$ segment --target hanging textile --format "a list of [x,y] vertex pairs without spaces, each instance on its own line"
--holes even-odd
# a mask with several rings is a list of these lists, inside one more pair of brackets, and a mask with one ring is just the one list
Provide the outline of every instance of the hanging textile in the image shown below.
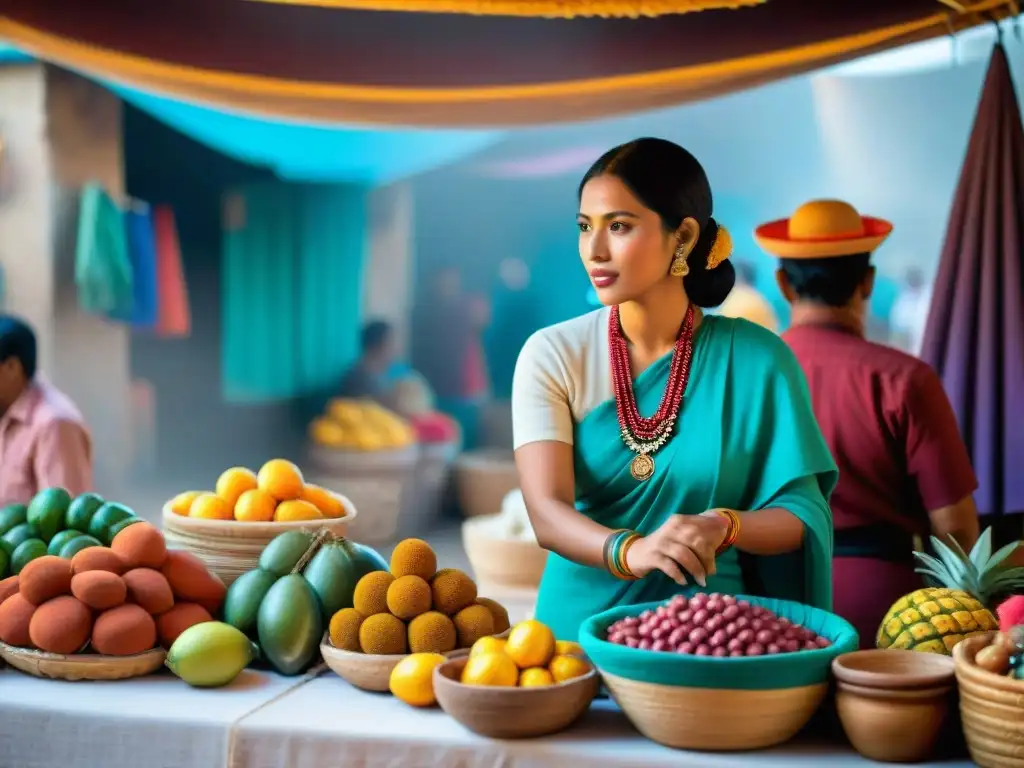
[[188,337],[191,330],[191,319],[189,299],[183,268],[175,217],[172,209],[167,206],[157,206],[153,212],[153,225],[156,253],[156,274],[158,315],[155,330],[161,337]]
[[156,323],[158,315],[158,299],[156,253],[156,245],[150,206],[140,202],[133,202],[131,208],[124,214],[129,256],[133,278],[133,303],[130,321],[134,327],[141,329],[151,329]]
[[228,197],[224,206],[222,364],[224,398],[230,402],[256,402],[314,395],[333,388],[358,355],[363,269],[366,238],[365,190],[361,187],[334,185],[296,185],[274,183],[249,186]]
[[629,18],[653,17],[697,12],[716,9],[733,9],[761,4],[767,0],[258,0],[268,4],[304,5],[353,10],[366,10],[396,12],[435,13],[553,18],[584,18],[588,17]]
[[130,320],[134,302],[131,264],[129,260],[123,212],[106,192],[97,184],[89,184],[82,190],[75,255],[75,281],[80,305],[84,311],[124,321]]

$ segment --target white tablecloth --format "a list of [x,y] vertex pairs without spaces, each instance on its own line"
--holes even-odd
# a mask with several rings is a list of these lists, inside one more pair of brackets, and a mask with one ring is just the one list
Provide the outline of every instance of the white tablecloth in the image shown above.
[[[473,735],[439,710],[413,710],[387,695],[360,692],[329,672],[310,682],[247,670],[231,687],[217,690],[194,690],[167,674],[135,680],[106,683],[67,683],[36,679],[8,669],[0,672],[0,768],[322,768],[560,768],[577,762],[610,768],[766,767],[873,765],[842,746],[798,742],[761,753],[711,754],[674,751],[658,746],[639,735],[610,701],[597,701],[585,718],[564,734],[538,740],[494,741]],[[932,763],[949,768],[970,762]]]

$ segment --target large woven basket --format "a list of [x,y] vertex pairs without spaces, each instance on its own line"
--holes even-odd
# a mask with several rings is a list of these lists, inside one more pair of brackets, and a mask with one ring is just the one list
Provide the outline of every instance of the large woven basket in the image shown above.
[[246,572],[257,567],[259,557],[266,545],[277,536],[289,530],[305,530],[316,531],[325,529],[337,536],[348,536],[350,524],[357,518],[357,508],[348,496],[336,494],[343,503],[346,513],[339,518],[308,521],[263,523],[198,519],[177,515],[166,504],[163,509],[162,528],[168,547],[190,551],[202,560],[227,586]]
[[415,471],[414,488],[412,492],[406,494],[398,532],[401,537],[423,533],[429,530],[440,518],[454,463],[462,445],[459,440],[441,443],[421,444],[419,456]]
[[396,450],[365,452],[338,450],[312,445],[309,450],[309,469],[306,474],[308,480],[329,488],[341,488],[361,513],[349,528],[349,537],[360,542],[378,544],[394,540],[398,534],[403,511],[406,507],[406,499],[415,491],[419,449],[416,445]]
[[972,760],[983,768],[1024,768],[1024,681],[988,672],[977,666],[975,660],[977,653],[991,642],[995,632],[969,637],[956,645],[953,652],[956,676],[960,695],[960,708],[963,730]]
[[502,501],[507,494],[519,486],[519,482],[512,451],[501,449],[488,448],[464,453],[455,461],[455,481],[459,504],[465,516],[470,517],[495,514],[501,510]]

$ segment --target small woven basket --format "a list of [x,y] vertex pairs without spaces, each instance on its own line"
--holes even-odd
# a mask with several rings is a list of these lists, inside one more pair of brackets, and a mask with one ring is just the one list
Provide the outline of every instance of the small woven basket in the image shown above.
[[68,681],[106,681],[127,679],[152,674],[163,666],[167,653],[160,647],[136,655],[121,657],[86,654],[62,655],[15,647],[0,643],[0,658],[12,667],[35,677]]
[[983,768],[1024,768],[1024,681],[986,671],[977,666],[975,658],[979,651],[990,644],[996,633],[986,633],[966,638],[955,646],[953,653],[956,677],[960,695],[960,708],[963,730],[972,761]]

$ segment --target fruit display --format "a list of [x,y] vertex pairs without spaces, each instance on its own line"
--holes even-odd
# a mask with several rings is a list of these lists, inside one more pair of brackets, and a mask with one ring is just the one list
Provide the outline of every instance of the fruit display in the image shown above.
[[193,687],[221,687],[229,684],[258,656],[258,649],[248,637],[233,626],[218,621],[207,621],[191,626],[180,634],[171,646],[164,663],[175,675]]
[[316,534],[302,530],[292,530],[275,537],[262,551],[257,568],[247,572],[232,583],[226,594],[223,614],[224,622],[257,642],[264,658],[275,670],[286,675],[300,674],[316,660],[321,639],[331,616],[344,608],[351,608],[357,584],[365,574],[387,567],[387,562],[374,550],[346,539],[333,537],[324,530]]
[[395,383],[392,393],[392,400],[399,413],[408,420],[416,435],[417,441],[422,444],[433,444],[454,442],[460,438],[460,428],[457,421],[449,416],[436,410],[433,397],[428,384],[422,376],[413,372]]
[[774,655],[829,647],[832,642],[812,631],[775,614],[766,608],[732,596],[716,593],[697,593],[688,598],[680,594],[654,609],[620,619],[608,627],[606,639],[611,643],[646,650],[717,658]]
[[68,561],[85,548],[107,546],[120,531],[140,521],[131,509],[121,504],[106,501],[95,493],[86,493],[73,499],[63,487],[43,489],[26,505],[14,504],[0,509],[0,579],[19,574],[28,563],[45,555],[60,557]]
[[581,647],[574,642],[556,641],[550,628],[537,620],[527,620],[512,626],[507,639],[485,637],[475,643],[461,675],[461,683],[468,685],[497,686],[530,688],[548,686],[567,681],[588,673],[592,668]]
[[298,522],[342,518],[346,513],[344,503],[337,495],[317,485],[306,483],[301,470],[293,463],[284,459],[271,459],[256,472],[244,467],[231,467],[220,474],[212,491],[189,491],[181,493],[168,502],[168,508],[177,515],[198,519],[267,523],[272,522]]
[[325,413],[310,424],[309,433],[311,439],[315,444],[326,448],[351,451],[371,451],[394,450],[411,446],[416,442],[416,434],[407,420],[371,400],[334,399],[329,404]]
[[401,655],[409,652],[443,654],[459,648],[471,648],[479,639],[504,632],[509,626],[507,611],[495,601],[478,597],[476,584],[468,575],[457,569],[437,569],[437,555],[427,543],[419,539],[410,538],[402,541],[394,549],[389,568],[376,569],[362,576],[356,584],[352,596],[352,604],[334,612],[329,622],[330,643],[336,648],[352,652],[377,655]]
[[986,529],[968,555],[951,536],[949,546],[933,536],[931,541],[936,557],[922,552],[914,553],[921,566],[918,571],[933,581],[939,586],[922,588],[898,600],[890,609],[883,620],[876,636],[876,643],[879,648],[892,648],[950,654],[955,645],[965,638],[997,629],[998,623],[991,610],[997,597],[1024,589],[1024,567],[1009,567],[1004,564],[1020,543],[1015,541],[992,554],[991,529]]
[[86,652],[118,657],[139,654],[159,646],[169,648],[181,634],[191,626],[212,620],[219,610],[226,592],[224,585],[191,553],[168,550],[162,533],[148,522],[138,521],[112,535],[109,547],[94,545],[82,548],[71,556],[44,554],[31,560],[17,574],[0,583],[0,640],[8,645],[65,655]]

